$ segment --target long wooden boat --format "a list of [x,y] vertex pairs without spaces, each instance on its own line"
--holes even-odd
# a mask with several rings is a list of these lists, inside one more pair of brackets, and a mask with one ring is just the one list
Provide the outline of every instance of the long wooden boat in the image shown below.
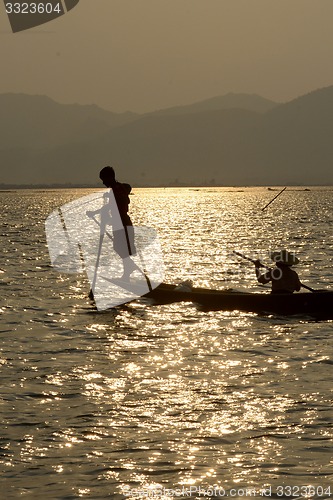
[[214,290],[202,288],[193,288],[190,290],[183,289],[175,285],[163,283],[144,296],[156,304],[168,304],[176,302],[191,302],[199,304],[204,310],[219,310],[230,311],[237,310],[247,312],[251,312],[264,315],[280,315],[284,316],[297,315],[307,316],[317,319],[333,319],[333,291],[325,290],[320,290],[313,292],[303,292],[291,294],[249,293],[230,290]]

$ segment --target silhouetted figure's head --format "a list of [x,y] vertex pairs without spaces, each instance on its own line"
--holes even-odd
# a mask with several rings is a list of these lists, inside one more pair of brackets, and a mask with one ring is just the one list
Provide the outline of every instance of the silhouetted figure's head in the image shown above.
[[113,168],[109,166],[105,166],[100,172],[100,178],[105,186],[107,187],[111,187],[116,181],[115,180],[115,172]]
[[298,264],[300,260],[296,257],[294,253],[288,252],[288,251],[284,249],[284,250],[272,252],[271,253],[270,255],[272,260],[276,263],[277,267],[281,267],[286,266],[290,267]]

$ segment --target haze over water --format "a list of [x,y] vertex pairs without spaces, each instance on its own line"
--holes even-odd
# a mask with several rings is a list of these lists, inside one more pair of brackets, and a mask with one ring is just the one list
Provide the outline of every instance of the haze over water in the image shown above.
[[[264,317],[236,312],[202,312],[193,304],[153,305],[140,301],[109,311],[98,313],[88,299],[89,284],[84,276],[59,274],[50,267],[43,222],[50,212],[64,203],[87,194],[92,190],[20,190],[1,192],[2,252],[0,259],[1,312],[0,317],[1,412],[2,428],[0,451],[4,498],[92,498],[137,498],[134,488],[155,492],[162,488],[216,487],[231,489],[272,487],[272,498],[280,497],[278,486],[309,487],[307,498],[329,498],[333,475],[332,446],[332,322],[312,322],[302,318]],[[131,213],[134,224],[153,226],[158,232],[164,252],[166,283],[191,279],[196,286],[266,291],[256,284],[253,265],[232,255],[235,249],[253,257],[259,254],[268,265],[268,251],[283,248],[295,251],[301,262],[297,269],[303,283],[314,288],[330,288],[333,280],[332,263],[332,188],[289,188],[265,211],[260,210],[276,193],[263,188],[202,188],[162,189],[135,189],[131,201]]]

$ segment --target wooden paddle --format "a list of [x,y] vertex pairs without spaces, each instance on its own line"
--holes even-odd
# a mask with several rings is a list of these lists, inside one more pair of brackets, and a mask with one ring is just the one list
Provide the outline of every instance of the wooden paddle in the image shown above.
[[286,187],[284,187],[271,201],[262,208],[262,211],[264,211],[272,202],[286,190]]
[[[245,259],[255,264],[257,261],[248,257],[241,253],[236,251],[233,251],[233,253],[244,259]],[[312,292],[316,292],[317,290],[314,289],[302,283],[301,282],[301,287],[302,287]],[[263,264],[259,261],[259,262],[260,267],[267,268],[265,269],[270,269],[269,267]]]

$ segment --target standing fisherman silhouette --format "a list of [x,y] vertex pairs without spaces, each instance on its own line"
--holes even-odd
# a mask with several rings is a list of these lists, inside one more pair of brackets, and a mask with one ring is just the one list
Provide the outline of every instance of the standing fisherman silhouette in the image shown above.
[[[98,256],[97,256],[95,277],[96,277],[104,234],[110,236],[106,229],[108,225],[112,226],[113,237],[112,237],[114,250],[121,258],[123,262],[123,274],[120,279],[123,281],[129,281],[131,273],[135,270],[139,270],[142,274],[142,271],[134,262],[131,258],[136,252],[134,241],[134,229],[128,213],[130,201],[129,196],[132,187],[128,184],[118,182],[115,177],[115,171],[111,166],[106,166],[100,172],[100,178],[106,187],[110,188],[110,192],[104,194],[104,204],[102,208],[93,212],[87,212],[87,215],[95,220],[100,226],[100,240]],[[100,223],[93,217],[99,213],[101,217]],[[96,279],[94,279],[92,291],[96,283]]]

